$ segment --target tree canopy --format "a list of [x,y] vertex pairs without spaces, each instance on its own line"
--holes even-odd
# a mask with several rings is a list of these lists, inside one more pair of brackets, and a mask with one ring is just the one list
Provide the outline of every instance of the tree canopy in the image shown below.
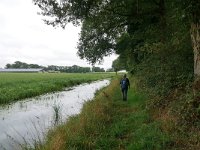
[[[41,8],[40,14],[45,16],[45,22],[49,25],[65,27],[67,23],[71,22],[75,25],[81,25],[82,28],[78,45],[78,54],[80,58],[85,59],[92,64],[101,62],[104,57],[114,53],[119,54],[119,60],[129,71],[134,70],[138,70],[141,66],[150,65],[157,66],[157,68],[164,68],[168,65],[171,70],[175,67],[178,67],[177,75],[187,69],[190,73],[193,69],[192,63],[193,59],[192,56],[194,53],[194,60],[199,63],[194,63],[194,74],[200,75],[200,61],[198,61],[200,48],[199,36],[200,24],[200,2],[197,0],[176,0],[172,1],[164,0],[63,0],[59,1],[55,0],[33,0],[33,2]],[[179,67],[177,66],[183,64],[187,64],[183,67]],[[154,65],[153,65],[156,61],[160,61]],[[152,67],[148,66],[149,70]],[[162,67],[158,65],[164,65]],[[184,68],[187,66],[188,69]],[[184,61],[184,59],[189,61]]]
[[140,27],[146,26],[145,22],[152,23],[157,22],[159,16],[156,12],[156,9],[159,9],[156,2],[152,1],[154,0],[148,1],[128,0],[93,0],[82,1],[78,0],[67,0],[59,2],[54,0],[34,0],[35,4],[37,4],[42,10],[41,14],[45,16],[50,16],[54,19],[44,21],[54,26],[59,25],[65,27],[68,22],[72,22],[73,24],[78,25],[82,22],[82,28],[78,46],[78,53],[80,57],[86,59],[93,64],[102,60],[104,56],[112,54],[116,49],[117,41],[125,32],[129,33],[133,33],[138,30],[144,30]]

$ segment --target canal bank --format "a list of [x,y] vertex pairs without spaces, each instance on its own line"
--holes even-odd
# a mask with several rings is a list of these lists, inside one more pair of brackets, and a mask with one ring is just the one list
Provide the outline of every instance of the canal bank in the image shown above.
[[115,78],[110,85],[99,92],[93,100],[85,103],[82,110],[80,114],[69,118],[67,122],[50,131],[44,144],[39,143],[35,145],[35,149],[55,150],[78,149],[106,149],[104,150],[111,149],[115,150],[118,149],[124,149],[137,150],[146,149],[144,150],[164,149],[169,141],[170,140],[166,134],[161,131],[159,122],[153,120],[146,109],[146,103],[147,97],[140,93],[138,93],[136,88],[134,85],[134,80],[131,80],[131,88],[128,94],[128,101],[126,102],[122,101],[120,88],[119,87],[119,80]]

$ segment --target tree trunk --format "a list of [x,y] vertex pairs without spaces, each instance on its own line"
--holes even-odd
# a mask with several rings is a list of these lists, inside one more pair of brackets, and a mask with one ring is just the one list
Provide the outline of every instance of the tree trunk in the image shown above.
[[200,78],[200,24],[198,23],[192,23],[191,26],[191,31],[190,29],[192,43],[194,55],[194,72],[195,80],[199,80]]

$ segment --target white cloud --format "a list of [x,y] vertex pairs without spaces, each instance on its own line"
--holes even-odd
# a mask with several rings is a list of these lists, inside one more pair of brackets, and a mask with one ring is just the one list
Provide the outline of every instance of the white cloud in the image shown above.
[[[76,46],[78,41],[78,34],[80,31],[80,27],[75,27],[69,23],[64,31],[62,28],[54,28],[51,26],[46,26],[42,20],[42,16],[36,15],[39,10],[32,2],[32,0],[1,0],[0,3],[0,63],[0,67],[4,67],[8,63],[12,63],[17,60],[22,61],[29,63],[34,63],[42,65],[72,65],[89,66],[87,62],[83,60],[80,60],[76,54],[77,52]],[[112,62],[116,57],[114,55],[108,58],[105,58],[104,63],[99,67],[103,67],[107,68],[111,67]]]

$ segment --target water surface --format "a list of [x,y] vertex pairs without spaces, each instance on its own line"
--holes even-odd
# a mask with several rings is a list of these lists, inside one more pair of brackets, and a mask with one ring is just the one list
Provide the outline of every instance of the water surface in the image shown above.
[[82,107],[84,102],[89,100],[93,98],[96,90],[98,90],[108,85],[111,82],[108,80],[102,80],[104,81],[99,81],[88,84],[84,84],[67,89],[61,92],[52,93],[40,96],[33,98],[31,98],[8,105],[0,106],[0,149],[6,148],[7,149],[17,149],[20,147],[16,147],[17,143],[22,143],[25,141],[32,144],[36,140],[40,140],[42,141],[45,135],[49,129],[55,125],[64,121],[70,116],[80,113]]

